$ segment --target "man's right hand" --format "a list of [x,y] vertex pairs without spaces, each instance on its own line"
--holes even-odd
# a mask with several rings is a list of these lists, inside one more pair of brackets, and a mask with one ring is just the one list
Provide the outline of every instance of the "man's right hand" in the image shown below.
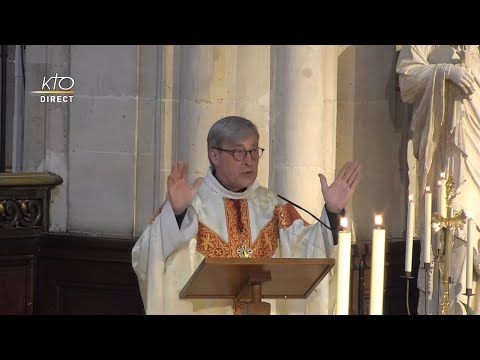
[[188,163],[184,162],[177,162],[172,169],[167,181],[168,197],[175,215],[180,215],[191,205],[203,178],[200,177],[196,179],[192,187],[189,186],[188,179]]

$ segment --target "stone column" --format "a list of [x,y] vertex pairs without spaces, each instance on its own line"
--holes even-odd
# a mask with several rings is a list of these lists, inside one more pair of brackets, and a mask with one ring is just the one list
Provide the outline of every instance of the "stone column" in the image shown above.
[[229,67],[233,54],[233,46],[198,46],[180,46],[179,51],[180,66],[178,84],[179,88],[178,127],[177,147],[176,158],[172,161],[188,161],[192,178],[203,176],[208,165],[206,138],[210,127],[216,120],[225,115],[225,101],[227,94],[226,84],[229,73]]
[[[189,161],[191,180],[204,175],[209,164],[207,153],[207,139],[208,131],[215,121],[225,116],[232,115],[244,116],[253,121],[259,128],[263,141],[267,141],[268,106],[270,78],[269,73],[269,46],[200,46],[179,46],[178,97],[178,121],[176,150],[173,154],[178,161]],[[262,162],[263,166],[258,179],[266,185],[266,165],[268,161],[268,155]]]
[[[335,166],[336,132],[337,63],[337,50],[335,45],[303,46],[272,46],[272,85],[270,129],[271,160],[270,165],[270,189],[302,206],[319,217],[324,203],[318,173],[324,173],[330,185],[334,178]],[[307,221],[315,221],[308,215],[299,210]]]
[[156,182],[158,170],[157,163],[158,154],[156,151],[157,143],[159,140],[157,136],[159,124],[158,101],[159,88],[161,83],[161,66],[162,46],[156,45],[139,45],[137,48],[137,100],[135,142],[134,158],[135,160],[134,178],[135,190],[134,202],[135,206],[133,235],[137,236],[141,234],[155,210],[159,205],[159,200],[161,200],[156,192]]
[[154,204],[154,209],[158,209],[165,200],[167,191],[167,179],[172,167],[172,161],[177,158],[176,153],[177,124],[176,117],[178,113],[178,80],[178,76],[179,66],[174,65],[178,63],[179,53],[178,46],[170,45],[164,45],[159,47],[159,65],[157,89],[155,139]]

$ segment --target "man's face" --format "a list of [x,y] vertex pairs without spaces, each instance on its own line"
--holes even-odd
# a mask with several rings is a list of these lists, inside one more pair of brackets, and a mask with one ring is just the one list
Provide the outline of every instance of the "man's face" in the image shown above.
[[[236,192],[253,184],[257,176],[259,160],[252,160],[251,153],[247,153],[246,157],[242,160],[236,160],[234,157],[232,152],[210,149],[210,157],[215,166],[216,172],[216,176],[221,183],[230,190]],[[221,148],[225,150],[246,150],[246,151],[258,149],[259,138],[254,134],[253,134],[242,141],[236,144],[228,143],[223,143]]]

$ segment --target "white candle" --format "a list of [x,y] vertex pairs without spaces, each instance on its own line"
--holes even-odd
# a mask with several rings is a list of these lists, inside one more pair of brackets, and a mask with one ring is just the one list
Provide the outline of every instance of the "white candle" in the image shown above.
[[442,195],[442,188],[441,190],[442,185],[442,181],[440,179],[437,183],[437,189],[436,198],[437,196],[436,205],[436,212],[441,215],[442,215],[442,205],[441,201]]
[[[441,206],[442,208],[441,201],[441,193],[442,193],[441,189],[442,181],[438,181],[437,184],[438,185],[436,191],[436,207],[435,212],[439,214],[440,215],[442,215],[442,211]],[[437,254],[440,248],[440,231],[436,231],[434,235],[434,248]]]
[[467,220],[467,248],[466,271],[466,289],[472,289],[473,266],[473,221],[472,217],[469,216]]
[[437,209],[443,218],[447,218],[447,212],[446,191],[446,175],[443,171],[440,175],[441,179],[439,182],[440,188],[440,192],[439,197],[440,195],[439,204],[439,209]]
[[337,286],[336,315],[348,315],[349,311],[350,283],[350,272],[351,250],[351,232],[347,230],[348,222],[346,217],[342,217],[340,221],[341,229],[338,236],[337,275]]
[[372,247],[371,281],[370,302],[370,315],[383,315],[383,300],[384,282],[385,236],[385,230],[380,227],[382,223],[382,218],[380,214],[375,217],[375,222],[378,227],[373,230]]
[[409,195],[408,209],[407,216],[407,226],[406,241],[405,264],[405,269],[404,269],[406,273],[411,273],[412,269],[412,262],[413,242],[414,224],[415,220],[414,215],[414,210],[415,208],[413,200],[413,195]]
[[432,203],[432,194],[428,185],[425,192],[425,218],[423,242],[423,258],[424,264],[431,262],[431,225]]

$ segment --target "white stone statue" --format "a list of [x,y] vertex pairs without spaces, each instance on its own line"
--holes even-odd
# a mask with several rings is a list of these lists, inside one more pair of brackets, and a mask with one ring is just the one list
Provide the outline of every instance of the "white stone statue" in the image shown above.
[[[477,292],[476,281],[480,273],[478,245],[480,234],[480,70],[479,45],[402,45],[397,64],[402,101],[413,104],[412,133],[413,152],[418,162],[417,170],[418,190],[417,198],[420,220],[420,234],[423,234],[424,193],[426,185],[435,189],[441,172],[446,172],[447,176],[453,176],[457,187],[457,194],[453,202],[454,214],[462,210],[472,215],[475,223],[473,294]],[[450,289],[450,314],[464,314],[467,299],[465,295],[466,269],[466,236],[467,226],[455,231],[451,273],[453,283]],[[420,292],[418,307],[418,314],[437,314],[442,294],[432,293],[432,289],[438,289],[438,278],[434,279],[430,269],[427,279],[428,286],[427,311],[425,309],[425,275],[423,267],[423,253],[425,249],[421,249],[420,267],[417,284]],[[480,303],[473,296],[469,301],[476,314],[480,314]],[[437,208],[434,199],[433,209]]]

